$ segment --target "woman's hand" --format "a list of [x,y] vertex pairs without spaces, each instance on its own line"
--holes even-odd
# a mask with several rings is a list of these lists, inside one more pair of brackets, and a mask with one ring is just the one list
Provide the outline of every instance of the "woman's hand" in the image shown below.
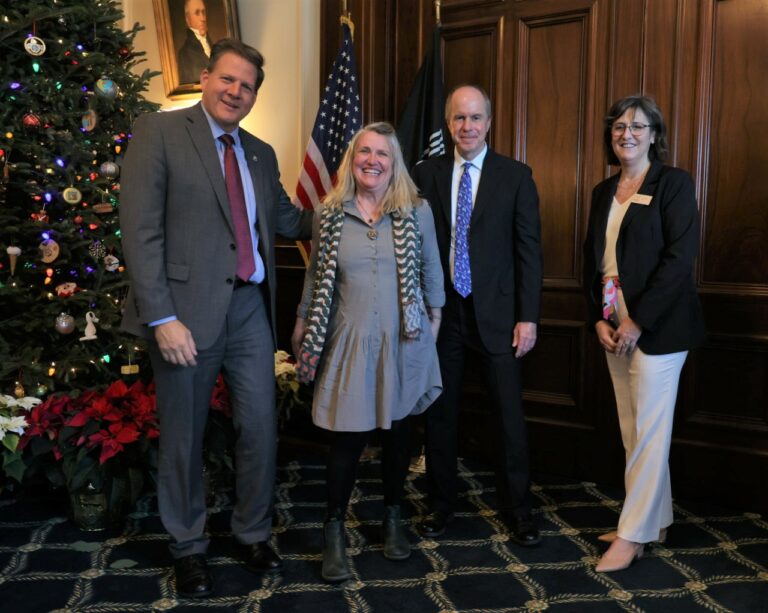
[[441,308],[430,307],[428,309],[428,313],[430,321],[430,325],[433,337],[436,342],[441,322]]
[[300,317],[297,317],[291,337],[291,344],[293,355],[298,363],[301,345],[305,336],[307,327],[306,320]]
[[617,347],[617,343],[614,340],[615,329],[605,320],[600,320],[595,324],[595,328],[600,344],[607,352],[614,353]]
[[613,340],[616,345],[615,355],[620,356],[629,353],[634,349],[643,330],[627,315],[613,334]]
[[605,350],[618,356],[626,354],[630,352],[634,349],[641,334],[642,330],[632,319],[627,316],[616,330],[608,322],[603,320],[599,321],[595,324],[595,329],[600,343]]

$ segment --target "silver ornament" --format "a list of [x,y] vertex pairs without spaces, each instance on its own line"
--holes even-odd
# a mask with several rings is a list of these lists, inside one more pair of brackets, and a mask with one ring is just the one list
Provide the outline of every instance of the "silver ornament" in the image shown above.
[[67,313],[60,313],[55,320],[55,328],[57,332],[64,335],[69,334],[73,332],[75,328],[75,321],[73,317]]

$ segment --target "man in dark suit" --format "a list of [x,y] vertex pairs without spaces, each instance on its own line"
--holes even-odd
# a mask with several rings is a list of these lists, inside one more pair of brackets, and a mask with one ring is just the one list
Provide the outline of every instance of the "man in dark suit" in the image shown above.
[[491,124],[491,105],[487,94],[477,86],[459,86],[449,95],[446,105],[446,118],[456,151],[421,163],[414,168],[414,179],[433,209],[448,298],[437,343],[444,391],[426,415],[426,446],[427,476],[431,499],[431,510],[418,527],[425,537],[441,536],[453,515],[457,498],[457,424],[466,353],[472,353],[480,362],[494,410],[493,436],[498,455],[497,482],[500,509],[516,542],[527,547],[538,544],[541,538],[531,515],[526,430],[522,407],[520,374],[521,358],[533,348],[537,337],[542,271],[538,198],[530,167],[488,149],[485,140]]
[[213,46],[210,69],[202,71],[202,102],[188,109],[144,115],[137,120],[123,166],[120,217],[124,250],[131,282],[123,320],[124,329],[149,338],[161,431],[158,482],[159,515],[171,537],[178,593],[186,597],[209,596],[213,586],[205,557],[208,541],[205,535],[206,512],[202,458],[203,437],[213,387],[219,371],[223,371],[231,394],[236,440],[236,500],[230,526],[251,571],[278,572],[283,565],[270,545],[276,454],[276,421],[274,367],[275,333],[275,275],[274,240],[276,232],[292,238],[309,237],[312,216],[292,206],[281,184],[275,153],[270,146],[238,127],[252,107],[264,76],[262,54],[237,40],[223,39]]
[[208,34],[207,21],[207,10],[203,0],[184,0],[184,13],[187,26],[185,39],[177,54],[179,75],[179,82],[183,84],[188,83],[198,83],[203,69],[207,67],[211,51],[212,42]]

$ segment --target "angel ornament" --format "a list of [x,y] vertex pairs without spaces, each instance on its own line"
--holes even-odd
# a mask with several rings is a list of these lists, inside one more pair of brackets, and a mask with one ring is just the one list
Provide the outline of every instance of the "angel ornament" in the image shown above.
[[93,311],[88,311],[85,316],[86,320],[85,335],[78,340],[83,341],[96,340],[97,338],[96,332],[97,330],[95,323],[100,322]]

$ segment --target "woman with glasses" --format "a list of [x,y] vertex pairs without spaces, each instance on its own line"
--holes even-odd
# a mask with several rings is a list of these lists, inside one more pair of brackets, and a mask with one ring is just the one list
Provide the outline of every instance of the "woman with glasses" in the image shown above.
[[597,572],[620,571],[642,556],[645,543],[664,540],[673,515],[668,459],[679,376],[689,350],[703,342],[704,334],[703,318],[693,275],[699,244],[699,218],[693,181],[687,172],[663,164],[667,153],[666,126],[657,104],[647,96],[631,96],[615,102],[605,119],[604,144],[609,163],[620,167],[620,171],[594,187],[584,253],[584,276],[589,322],[605,352],[615,394],[620,429],[626,457],[624,502],[617,529],[598,538],[611,544],[596,567]]

